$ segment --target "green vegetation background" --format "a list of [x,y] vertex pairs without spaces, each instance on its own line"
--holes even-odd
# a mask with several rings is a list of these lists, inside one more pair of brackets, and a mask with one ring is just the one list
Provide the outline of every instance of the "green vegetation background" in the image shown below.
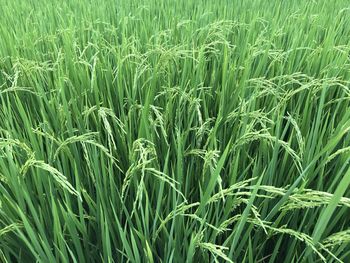
[[144,0],[63,1],[53,0],[3,0],[0,4],[0,262],[317,262],[350,262],[349,197],[350,161],[350,3],[344,0],[289,1],[237,0]]

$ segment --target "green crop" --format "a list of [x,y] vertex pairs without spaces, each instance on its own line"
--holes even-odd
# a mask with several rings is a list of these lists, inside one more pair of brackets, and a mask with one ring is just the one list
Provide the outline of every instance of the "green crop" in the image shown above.
[[152,262],[267,262],[350,262],[350,6],[348,0],[144,0],[12,0],[0,2],[0,262],[64,262]]

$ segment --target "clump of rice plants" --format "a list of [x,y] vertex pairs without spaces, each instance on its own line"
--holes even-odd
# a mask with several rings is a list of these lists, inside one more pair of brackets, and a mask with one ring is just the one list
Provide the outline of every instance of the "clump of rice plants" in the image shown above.
[[8,263],[17,262],[175,262],[350,262],[350,10],[348,1],[302,1],[224,0],[220,1],[188,0],[105,0],[101,1],[13,0],[0,3],[0,262]]

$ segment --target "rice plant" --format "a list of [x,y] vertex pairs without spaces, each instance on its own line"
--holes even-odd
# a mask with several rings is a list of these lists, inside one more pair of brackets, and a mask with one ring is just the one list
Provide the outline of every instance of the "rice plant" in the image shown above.
[[350,262],[350,6],[347,0],[268,1],[260,0],[105,0],[101,1],[81,0],[13,0],[0,3],[0,262],[78,262],[247,262]]

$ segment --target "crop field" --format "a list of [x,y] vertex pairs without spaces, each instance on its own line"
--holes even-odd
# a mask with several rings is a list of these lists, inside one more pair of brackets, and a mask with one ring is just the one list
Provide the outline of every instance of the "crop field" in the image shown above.
[[47,263],[130,262],[201,263],[350,262],[350,2],[346,0],[59,0],[0,0],[0,263]]

